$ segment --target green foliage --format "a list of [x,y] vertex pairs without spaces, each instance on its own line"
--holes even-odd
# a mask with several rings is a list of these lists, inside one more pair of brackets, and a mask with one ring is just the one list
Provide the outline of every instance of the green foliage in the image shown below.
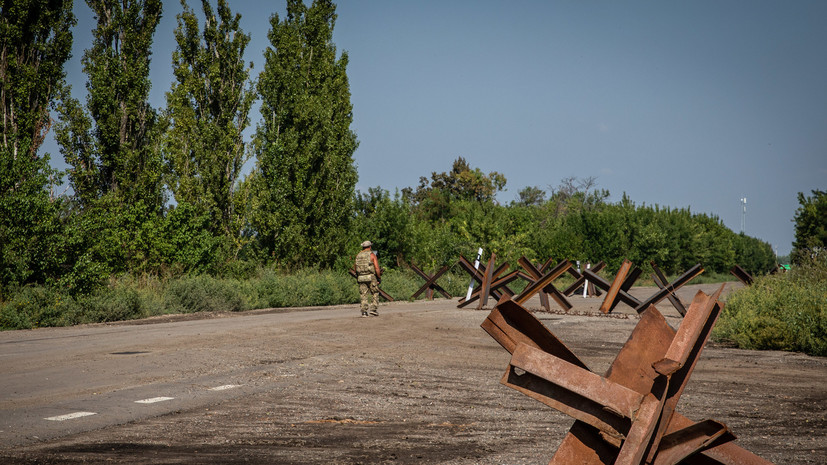
[[86,106],[88,113],[66,91],[58,108],[61,115],[56,138],[70,167],[69,177],[79,201],[85,205],[108,193],[114,194],[125,203],[141,202],[152,211],[159,211],[163,204],[161,173],[162,162],[158,142],[155,111],[147,101],[150,88],[149,67],[153,34],[161,16],[162,6],[160,0],[114,2],[105,0],[87,0],[97,19],[97,25],[93,32],[94,42],[82,58],[83,68],[88,77]]
[[[592,177],[580,179],[573,177],[568,177],[562,179],[560,184],[551,190],[551,195],[546,208],[554,217],[558,217],[584,210],[589,210],[602,205],[609,196],[609,192],[605,190],[599,190],[595,189],[596,183],[596,178]],[[627,200],[624,193],[624,201]]]
[[472,168],[463,157],[458,157],[453,163],[451,172],[432,173],[430,185],[425,177],[420,178],[420,186],[414,195],[415,199],[420,202],[427,197],[430,192],[437,191],[446,195],[452,200],[474,200],[480,202],[493,202],[496,193],[504,189],[507,180],[503,175],[493,171],[486,176],[479,168]]
[[[410,208],[400,196],[398,190],[392,199],[387,190],[378,187],[370,188],[366,194],[357,192],[355,202],[356,216],[350,229],[351,237],[348,241],[346,257],[353,257],[360,250],[359,245],[365,240],[371,240],[377,250],[381,250],[383,259],[381,263],[385,266],[398,266],[412,258],[414,252],[412,248],[413,244],[410,238],[413,233],[413,226],[414,222],[410,215]],[[353,265],[349,262],[339,268],[345,270]]]
[[206,274],[178,279],[170,282],[166,290],[166,298],[168,309],[174,313],[212,312],[221,311],[230,311],[235,312],[245,310],[249,308],[244,295],[240,290],[239,281],[213,278]]
[[[626,215],[630,211],[625,207],[606,206],[607,208],[583,210],[578,214],[571,214],[567,216],[566,225],[574,230],[575,234],[580,237],[582,241],[579,246],[581,261],[589,261],[595,263],[602,259],[607,263],[607,268],[613,271],[619,269],[624,258],[628,258],[634,251],[631,247],[631,243],[636,240],[634,226],[634,215]],[[634,213],[638,210],[630,210]]]
[[89,295],[110,276],[128,271],[138,273],[157,272],[164,266],[163,227],[162,209],[164,201],[161,176],[161,157],[155,111],[147,102],[150,88],[149,71],[152,37],[161,15],[160,0],[114,2],[102,0],[88,0],[88,4],[96,16],[97,25],[93,32],[94,41],[81,60],[87,79],[87,97],[85,107],[72,97],[68,88],[62,90],[58,111],[62,115],[55,135],[69,168],[68,175],[74,195],[64,211],[64,240],[56,247],[63,271],[52,280],[73,295]]
[[515,205],[526,206],[532,206],[541,205],[545,202],[546,192],[538,187],[536,186],[527,186],[518,192],[518,198]]
[[813,189],[812,196],[805,197],[803,193],[798,193],[799,207],[796,211],[794,219],[795,225],[795,238],[791,255],[793,263],[806,262],[812,254],[823,254],[827,246],[827,192]]
[[156,296],[147,293],[138,288],[129,285],[119,284],[111,288],[99,289],[93,296],[78,298],[78,304],[81,309],[75,317],[77,323],[87,323],[121,321],[144,318],[153,315],[159,314],[161,310],[161,302]]
[[[446,181],[447,173],[433,177],[444,182],[421,185],[416,194],[408,190],[394,196],[378,187],[356,195],[356,214],[348,243],[348,253],[340,260],[339,270],[349,267],[361,241],[368,239],[374,242],[382,267],[404,266],[407,262],[433,268],[456,261],[461,253],[470,258],[480,246],[487,254],[496,253],[499,262],[506,261],[515,266],[521,256],[537,261],[568,259],[594,263],[607,261],[609,272],[616,272],[625,258],[649,271],[653,261],[667,274],[678,275],[698,263],[702,264],[708,274],[726,273],[736,262],[757,273],[765,273],[774,267],[774,259],[769,245],[754,238],[735,234],[724,226],[720,219],[703,214],[694,214],[688,209],[675,209],[644,205],[636,206],[626,195],[619,203],[606,203],[608,192],[596,189],[593,179],[577,180],[573,178],[564,179],[548,201],[540,204],[513,203],[505,207],[492,201],[465,198],[446,187],[460,184]],[[479,172],[460,161],[452,172]]]
[[64,269],[56,281],[74,295],[91,293],[111,276],[129,271],[140,273],[160,271],[164,262],[162,234],[163,230],[163,217],[151,211],[141,202],[124,206],[114,194],[107,194],[83,209],[71,208],[67,211],[63,240],[58,250]]
[[0,329],[28,329],[51,326],[64,326],[78,324],[118,321],[134,319],[161,314],[163,310],[162,298],[158,293],[160,288],[157,283],[149,282],[140,283],[132,279],[126,279],[115,282],[111,286],[97,289],[93,294],[72,296],[63,289],[53,286],[27,286],[18,290],[11,299],[0,304]]
[[265,50],[265,66],[257,85],[262,101],[261,110],[262,120],[258,127],[256,138],[258,162],[257,166],[253,224],[264,252],[282,266],[330,266],[343,252],[353,205],[353,196],[357,175],[352,156],[357,146],[356,136],[350,128],[353,116],[346,70],[349,58],[345,52],[338,58],[332,35],[336,17],[334,4],[328,0],[315,0],[309,8],[300,0],[287,0],[287,17],[282,21],[276,13],[270,19],[271,29],[268,35],[271,46]]
[[[214,277],[209,275],[192,275],[163,281],[147,276],[139,278],[127,276],[117,279],[110,279],[109,284],[88,294],[72,295],[64,288],[51,285],[28,286],[15,289],[8,300],[0,302],[0,330],[20,329],[125,320],[159,315],[201,312],[242,311],[255,308],[324,306],[359,303],[358,286],[353,277],[342,271],[322,271],[306,269],[290,274],[260,268],[244,279]],[[397,300],[407,300],[423,283],[411,270],[389,269],[383,275],[382,288]],[[440,279],[440,284],[453,295],[464,295],[468,276],[449,272]]]
[[79,307],[73,298],[50,287],[40,286],[27,286],[12,294],[10,299],[0,305],[0,329],[27,329],[50,326],[66,326],[76,322],[75,316],[79,311]]
[[249,111],[255,96],[249,76],[251,67],[244,63],[243,54],[251,37],[239,28],[240,14],[233,15],[226,0],[218,0],[217,17],[208,1],[201,1],[205,20],[203,35],[199,30],[198,19],[185,0],[181,0],[183,13],[179,14],[175,35],[178,46],[172,57],[176,81],[167,95],[167,109],[163,117],[168,127],[163,139],[172,193],[178,203],[187,203],[209,214],[208,230],[217,235],[236,237],[239,230],[233,197],[241,169],[247,159],[247,147],[242,133],[249,124]]
[[774,253],[770,244],[755,238],[750,237],[742,233],[734,237],[736,256],[736,263],[752,275],[768,273],[776,268],[776,259]]
[[73,295],[92,293],[112,276],[130,273],[161,275],[189,273],[218,272],[227,260],[229,246],[226,238],[213,235],[209,229],[209,216],[203,211],[199,212],[189,204],[179,204],[163,216],[148,211],[142,203],[123,206],[114,195],[108,194],[83,209],[73,207],[66,210],[61,240],[51,254],[64,265],[58,276],[51,281]]
[[176,206],[170,208],[163,220],[162,236],[156,238],[155,247],[163,250],[164,264],[184,273],[205,273],[218,271],[227,259],[229,246],[227,237],[214,235],[211,226],[212,219],[209,213],[188,203],[180,203]]
[[422,216],[432,221],[449,218],[451,214],[451,203],[458,201],[473,201],[485,204],[494,202],[496,193],[504,189],[507,181],[503,175],[493,171],[487,175],[478,168],[472,168],[463,157],[459,157],[453,162],[451,171],[439,173],[433,171],[430,182],[426,177],[421,177],[419,187],[412,193],[409,188],[405,191],[407,196],[411,197],[417,207],[417,212]]
[[726,305],[716,326],[713,334],[716,339],[733,342],[739,347],[747,349],[759,349],[797,351],[819,356],[827,356],[827,279],[827,258],[820,257],[794,267],[789,272],[757,277],[753,285],[734,292],[727,299]]
[[49,171],[47,157],[29,160],[34,163],[17,163],[6,150],[0,149],[0,213],[0,298],[4,297],[4,287],[11,285],[19,285],[36,282],[43,282],[59,272],[58,263],[52,252],[61,239],[60,235],[61,231],[59,217],[62,200],[51,199],[45,188]]
[[265,271],[260,278],[253,284],[256,297],[255,303],[257,308],[312,306],[331,305],[358,302],[359,298],[358,287],[353,278],[347,273],[327,271],[317,271],[309,269],[305,269],[293,274],[286,274],[271,270]]
[[2,40],[2,59],[0,63],[0,129],[2,133],[0,140],[0,300],[5,296],[7,287],[43,281],[57,272],[55,263],[50,253],[59,239],[59,222],[57,217],[62,203],[54,199],[47,188],[59,182],[59,174],[49,168],[49,156],[38,153],[51,124],[49,107],[64,84],[63,66],[70,56],[72,43],[71,27],[75,24],[71,1],[49,0],[9,0],[3,2],[0,12],[0,36]]
[[[3,39],[2,56],[0,63],[0,85],[2,89],[0,103],[2,114],[2,142],[4,155],[22,163],[37,158],[37,153],[50,127],[49,106],[64,83],[65,73],[62,67],[71,55],[72,39],[71,27],[75,24],[71,1],[53,0],[5,0],[0,11],[0,35]],[[22,174],[33,173],[24,169]]]

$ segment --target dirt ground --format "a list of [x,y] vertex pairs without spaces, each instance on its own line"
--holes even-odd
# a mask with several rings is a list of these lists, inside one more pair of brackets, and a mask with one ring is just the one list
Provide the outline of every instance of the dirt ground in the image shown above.
[[[216,347],[214,367],[233,366],[239,382],[259,386],[243,395],[105,428],[0,449],[0,464],[82,463],[189,464],[425,464],[546,464],[574,420],[498,383],[509,361],[509,355],[479,327],[489,310],[457,309],[455,300],[383,303],[378,318],[359,318],[356,306],[336,307],[332,317],[317,318],[318,309],[292,311],[276,331],[252,331],[240,339],[237,332],[196,340],[182,339],[176,353]],[[677,409],[692,420],[715,419],[728,425],[737,437],[737,444],[777,464],[827,464],[827,359],[793,353],[740,350],[710,343],[704,350]],[[596,372],[603,374],[638,321],[635,312],[622,304],[609,316],[595,314],[602,299],[574,297],[572,312],[536,312],[536,316]],[[264,317],[278,310],[223,315],[216,324],[232,319],[250,319],[252,326],[267,326]],[[720,285],[688,285],[678,293],[687,305],[699,288],[710,294]],[[680,325],[679,315],[666,300],[658,305],[673,327]],[[631,294],[644,298],[655,291],[651,288],[634,288]],[[169,318],[140,322],[144,324],[171,323]],[[537,298],[527,307],[539,308]],[[727,290],[741,285],[727,283]]]

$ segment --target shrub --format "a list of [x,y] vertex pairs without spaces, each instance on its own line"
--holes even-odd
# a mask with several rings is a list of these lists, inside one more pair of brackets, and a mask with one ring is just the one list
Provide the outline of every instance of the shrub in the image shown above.
[[106,322],[136,319],[147,317],[149,313],[143,303],[136,289],[128,286],[118,286],[104,290],[100,290],[89,298],[83,300],[82,310],[79,315],[78,322]]
[[26,286],[13,293],[12,297],[0,306],[0,329],[28,329],[51,326],[64,326],[77,323],[77,316],[80,310],[77,302],[67,294],[59,292],[54,287],[40,286]]
[[237,280],[215,278],[207,275],[200,275],[192,277],[186,277],[170,281],[166,288],[165,295],[168,312],[183,313],[225,311],[237,312],[249,308],[241,289],[241,285]]
[[262,271],[261,277],[252,284],[255,297],[254,306],[259,308],[331,305],[358,302],[358,288],[350,275],[343,272],[304,270],[289,275],[273,270]]
[[752,286],[731,293],[713,334],[716,339],[733,342],[739,347],[747,349],[763,349],[797,351],[819,356],[827,356],[827,257],[823,257],[801,266],[796,266],[786,273],[757,277]]

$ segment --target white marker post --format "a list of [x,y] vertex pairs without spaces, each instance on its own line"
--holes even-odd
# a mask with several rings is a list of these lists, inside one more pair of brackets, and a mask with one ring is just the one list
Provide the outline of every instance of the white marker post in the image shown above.
[[[475,281],[473,276],[472,275],[470,282],[465,300],[469,300],[471,296],[473,290],[474,282]],[[483,253],[483,249],[479,247],[477,256],[474,265],[474,270],[478,270],[479,265],[482,253]]]
[[[586,280],[584,280],[583,294],[583,298],[587,298],[587,293],[589,282],[587,278]],[[587,263],[586,266],[586,270],[590,269],[590,263]]]

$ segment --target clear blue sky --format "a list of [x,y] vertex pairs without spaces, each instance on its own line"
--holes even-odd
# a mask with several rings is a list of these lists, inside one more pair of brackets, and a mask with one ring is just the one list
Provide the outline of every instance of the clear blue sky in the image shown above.
[[[613,2],[583,1],[435,1],[339,0],[333,39],[339,51],[348,51],[354,122],[360,145],[354,156],[359,172],[358,190],[376,186],[391,190],[417,185],[419,177],[447,170],[459,155],[485,172],[496,171],[507,176],[507,190],[497,198],[508,203],[526,186],[555,187],[565,177],[596,177],[597,187],[609,190],[615,202],[625,193],[637,204],[660,205],[717,215],[735,232],[741,231],[741,197],[747,197],[746,233],[770,243],[781,256],[790,253],[798,191],[827,190],[827,2],[822,0],[770,1]],[[165,106],[164,94],[172,83],[171,54],[176,45],[172,34],[181,5],[167,0],[153,49],[151,103],[157,108]],[[242,29],[253,36],[245,58],[255,63],[254,76],[262,70],[271,13],[284,17],[285,2],[231,1],[231,7],[242,15]],[[76,97],[82,97],[86,76],[81,72],[80,57],[91,42],[92,14],[84,2],[76,0],[75,52],[67,70]],[[52,141],[47,146],[58,167],[66,167]],[[251,116],[255,126],[260,119],[257,108]]]

